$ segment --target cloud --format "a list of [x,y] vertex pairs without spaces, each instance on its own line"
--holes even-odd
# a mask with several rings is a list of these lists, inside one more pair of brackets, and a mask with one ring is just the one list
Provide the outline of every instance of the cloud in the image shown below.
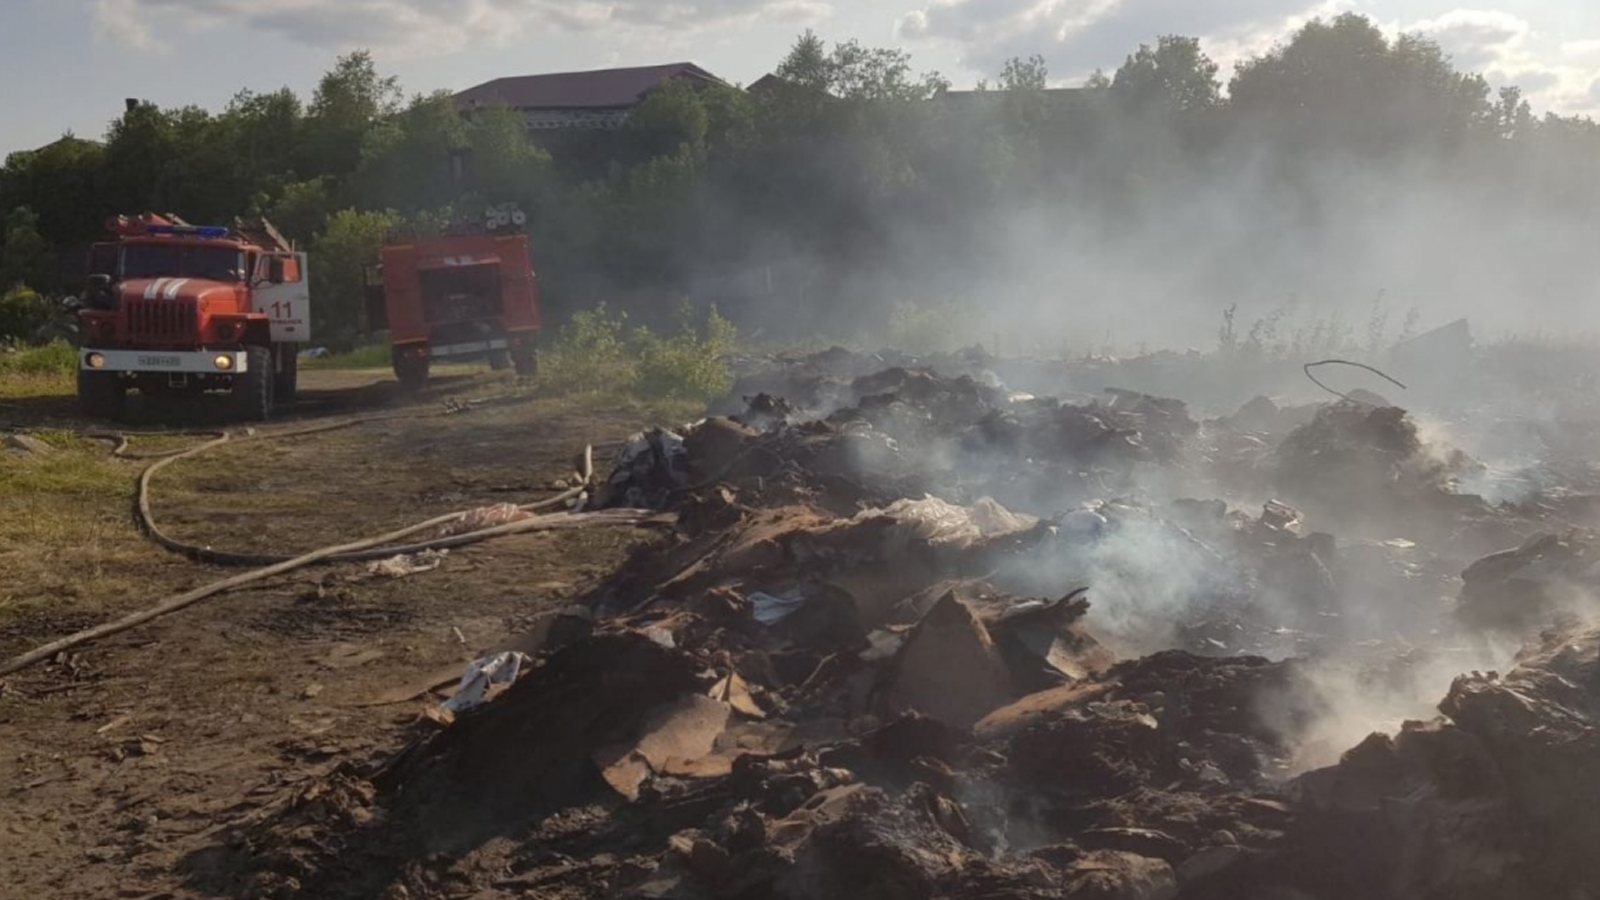
[[634,37],[700,33],[762,19],[809,21],[827,16],[833,8],[826,0],[524,0],[277,0],[268,4],[254,0],[97,0],[93,22],[95,38],[102,43],[119,43],[147,50],[158,48],[151,34],[173,31],[196,31],[223,26],[238,27],[315,47],[346,49],[358,46],[429,54],[446,53],[477,45],[503,46],[530,33],[606,32]]
[[[961,65],[978,74],[995,75],[1009,58],[1040,54],[1055,75],[1075,79],[1095,68],[1115,69],[1133,49],[1166,33],[1198,36],[1225,81],[1236,64],[1271,49],[1313,18],[1327,18],[1354,7],[1352,0],[1234,0],[1212,3],[1193,0],[924,0],[924,5],[900,18],[896,32],[903,40],[951,43],[959,49]],[[1559,43],[1543,38],[1530,20],[1503,10],[1456,8],[1425,20],[1380,23],[1386,34],[1419,33],[1436,40],[1462,70],[1483,73],[1493,84],[1519,84],[1536,108],[1568,113],[1600,113],[1600,39],[1573,39]]]
[[97,0],[92,17],[92,33],[96,43],[109,46],[122,46],[145,52],[160,52],[163,48],[155,42],[148,27],[140,18],[137,0]]
[[978,72],[995,73],[1010,57],[1040,54],[1055,72],[1081,72],[1097,67],[1114,68],[1133,50],[1163,34],[1199,35],[1227,48],[1266,48],[1293,26],[1315,15],[1335,12],[1347,5],[1343,0],[1236,0],[1225,3],[1202,3],[1191,0],[930,0],[929,4],[902,17],[897,32],[905,39],[949,41],[960,45],[963,65]]
[[1600,93],[1595,89],[1600,80],[1600,40],[1586,39],[1555,43],[1544,41],[1531,22],[1513,14],[1494,10],[1456,9],[1437,17],[1404,25],[1403,31],[1423,34],[1437,41],[1461,69],[1482,73],[1493,84],[1520,86],[1535,108],[1569,114],[1593,114],[1600,111]]
[[1408,27],[1406,31],[1422,33],[1434,39],[1452,55],[1458,67],[1471,71],[1481,71],[1506,53],[1520,52],[1525,46],[1532,30],[1528,22],[1512,14],[1496,11],[1457,9],[1437,18],[1416,23]]

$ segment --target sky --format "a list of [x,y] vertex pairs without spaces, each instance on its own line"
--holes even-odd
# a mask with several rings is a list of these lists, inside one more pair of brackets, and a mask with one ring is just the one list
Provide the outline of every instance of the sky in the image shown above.
[[383,73],[398,75],[408,92],[466,88],[499,76],[690,60],[732,82],[747,84],[769,71],[807,27],[827,39],[909,50],[918,69],[938,71],[960,88],[997,75],[1007,58],[1041,54],[1058,83],[1073,84],[1098,67],[1111,71],[1139,44],[1169,33],[1199,36],[1226,76],[1235,63],[1269,48],[1308,19],[1349,10],[1366,14],[1389,32],[1418,31],[1434,36],[1463,68],[1484,73],[1493,84],[1521,84],[1537,110],[1600,115],[1600,4],[1590,0],[1486,0],[1474,7],[1455,0],[874,0],[269,0],[0,0],[0,155],[45,144],[66,133],[97,139],[130,96],[168,106],[195,104],[217,109],[242,87],[262,92],[286,86],[306,95],[339,54],[358,47],[372,50]]

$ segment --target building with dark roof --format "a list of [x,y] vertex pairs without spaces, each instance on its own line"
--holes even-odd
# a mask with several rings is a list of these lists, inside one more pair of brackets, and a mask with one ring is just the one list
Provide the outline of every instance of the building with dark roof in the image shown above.
[[619,127],[652,89],[673,80],[685,80],[698,86],[727,84],[714,75],[689,62],[665,65],[499,78],[455,94],[457,105],[467,114],[477,107],[502,105],[520,111],[531,131],[579,128],[606,129]]

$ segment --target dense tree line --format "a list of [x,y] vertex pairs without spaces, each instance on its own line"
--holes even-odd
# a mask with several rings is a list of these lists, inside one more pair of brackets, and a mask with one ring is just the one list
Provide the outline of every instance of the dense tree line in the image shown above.
[[[558,313],[604,301],[641,313],[676,309],[676,298],[734,301],[735,313],[792,331],[832,321],[836,335],[900,298],[1001,304],[1011,315],[1050,317],[1110,291],[1155,298],[1190,290],[1199,304],[1257,294],[1357,290],[1349,271],[1372,258],[1369,221],[1441,222],[1442,232],[1415,236],[1430,266],[1463,253],[1487,265],[1462,216],[1526,214],[1569,221],[1590,241],[1600,188],[1600,128],[1587,119],[1535,115],[1514,86],[1495,92],[1481,76],[1459,71],[1435,43],[1414,35],[1388,39],[1365,17],[1349,14],[1308,24],[1278,47],[1239,66],[1228,83],[1194,38],[1164,36],[1076,91],[1052,90],[1042,59],[1013,59],[994,84],[954,94],[939,76],[917,73],[906,53],[802,36],[759,91],[671,83],[653,92],[619,131],[564,134],[538,146],[512,110],[478,109],[463,117],[446,92],[408,97],[361,52],[341,58],[305,102],[290,91],[239,94],[223,111],[138,104],[110,125],[103,143],[69,139],[10,156],[0,174],[0,284],[66,290],[56,258],[96,240],[110,214],[168,210],[200,223],[263,214],[311,249],[323,336],[347,335],[359,328],[359,270],[395,223],[425,224],[483,203],[515,201],[528,211],[547,301]],[[1486,225],[1508,268],[1554,250],[1503,236],[1505,222]]]

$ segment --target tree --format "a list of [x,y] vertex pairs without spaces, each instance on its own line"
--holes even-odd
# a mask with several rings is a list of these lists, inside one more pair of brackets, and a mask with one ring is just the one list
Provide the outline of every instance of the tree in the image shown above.
[[42,290],[55,287],[55,261],[49,245],[39,232],[39,217],[28,207],[17,207],[5,215],[3,226],[3,241],[0,245],[0,291],[20,285]]
[[1043,57],[1036,54],[1026,59],[1020,58],[1012,58],[1005,63],[1000,78],[1000,89],[1010,92],[1043,92],[1048,86],[1048,69]]
[[789,52],[774,71],[775,76],[787,84],[816,91],[827,92],[832,86],[831,67],[824,41],[809,28],[797,40]]
[[380,250],[390,230],[401,220],[392,212],[364,212],[347,208],[330,216],[322,233],[318,235],[312,247],[311,288],[315,302],[313,306],[313,333],[319,341],[332,344],[349,344],[361,330],[366,266],[378,263]]
[[1218,66],[1201,49],[1198,38],[1167,35],[1159,38],[1156,46],[1143,45],[1118,69],[1109,86],[1112,97],[1122,106],[1139,111],[1156,110],[1194,112],[1212,109],[1219,105],[1221,86],[1217,78]]
[[164,193],[164,174],[177,151],[175,130],[171,117],[153,104],[140,103],[125,112],[108,130],[103,162],[103,173],[107,195],[114,210],[130,213],[170,209],[169,198]]
[[554,173],[551,155],[531,142],[521,114],[504,106],[475,109],[467,126],[467,139],[471,149],[468,181],[476,194],[486,203],[517,202],[526,209],[532,207],[550,188]]
[[717,85],[708,85],[700,89],[699,98],[707,114],[706,143],[712,152],[722,149],[732,152],[740,151],[756,137],[754,104],[749,94],[739,89]]
[[845,100],[904,103],[927,99],[949,88],[949,82],[936,73],[912,74],[910,55],[906,51],[895,48],[868,48],[852,40],[835,46],[827,61],[828,87],[830,93]]
[[289,89],[285,88],[260,95],[245,89],[235,95],[221,117],[226,126],[230,141],[229,155],[234,164],[246,173],[250,180],[264,186],[275,186],[293,180],[299,146],[305,135],[305,110],[299,98]]
[[352,178],[353,195],[365,208],[395,207],[407,212],[448,204],[460,197],[466,187],[457,177],[455,160],[469,148],[468,127],[447,91],[416,97],[403,112],[392,114],[374,124],[364,133],[360,163]]
[[396,76],[379,76],[370,52],[359,50],[340,57],[332,70],[323,75],[313,94],[306,123],[307,138],[303,148],[306,171],[339,176],[354,171],[361,161],[366,132],[380,119],[395,114],[401,107],[403,97]]
[[37,213],[39,234],[52,246],[70,247],[89,242],[102,233],[104,220],[115,211],[108,203],[103,184],[104,148],[99,143],[79,139],[69,134],[40,149],[12,154],[0,170],[0,209],[24,205]]
[[675,155],[683,147],[702,151],[708,133],[709,115],[695,87],[685,80],[675,79],[654,88],[631,114],[627,127],[627,138],[638,162],[658,157]]
[[276,199],[260,204],[260,209],[286,237],[301,244],[310,243],[318,229],[323,227],[334,207],[330,196],[327,177],[319,177],[308,180],[293,182],[285,185]]
[[1458,143],[1471,134],[1492,131],[1494,116],[1487,84],[1480,76],[1459,73],[1434,41],[1415,35],[1403,35],[1391,43],[1369,19],[1348,12],[1329,22],[1314,20],[1298,30],[1288,43],[1239,66],[1230,87],[1232,106],[1258,126],[1302,147],[1315,149],[1342,148],[1369,153],[1413,149],[1437,152],[1441,143]]
[[1048,82],[1048,70],[1042,56],[1035,55],[1027,59],[1013,58],[1006,63],[1000,77],[1000,88],[1004,93],[1004,105],[1009,131],[1030,141],[1038,139],[1037,133],[1049,116],[1045,92]]
[[1529,137],[1537,127],[1537,121],[1533,115],[1530,104],[1524,99],[1520,88],[1515,86],[1505,86],[1500,89],[1493,113],[1493,130],[1497,137],[1508,140],[1515,140]]

